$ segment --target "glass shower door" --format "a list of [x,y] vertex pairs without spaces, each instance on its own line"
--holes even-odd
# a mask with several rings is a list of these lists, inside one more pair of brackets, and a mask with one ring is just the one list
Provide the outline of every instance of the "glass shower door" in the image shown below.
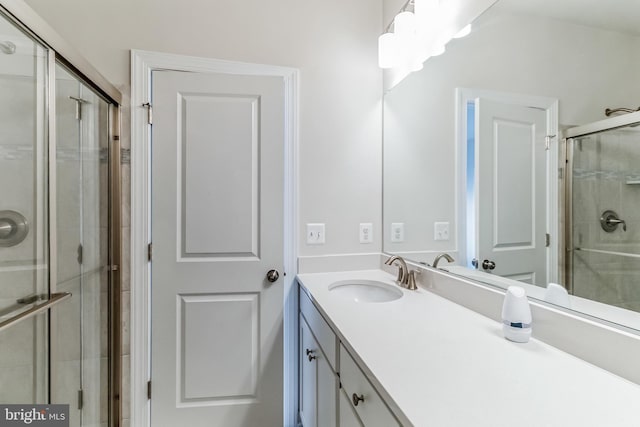
[[48,222],[46,177],[47,173],[47,49],[18,29],[0,13],[0,125],[0,180],[2,184],[0,195],[0,403],[46,403],[48,396],[48,339],[47,310],[56,300],[50,298],[48,284]]
[[[13,10],[4,3],[0,5],[0,357],[0,404],[21,404],[25,410],[33,404],[69,404],[68,419],[72,427],[117,425],[120,418],[120,320],[119,235],[119,211],[113,204],[119,197],[119,147],[117,129],[119,93],[107,84],[88,80],[54,50],[23,25],[21,8]],[[82,67],[86,72],[95,73],[90,67]]]
[[640,312],[640,204],[640,127],[636,124],[611,129],[571,139],[572,154],[571,231],[573,249],[571,259],[570,282],[574,295],[627,309]]
[[56,170],[57,180],[57,291],[71,292],[73,296],[65,312],[59,312],[52,320],[52,403],[70,403],[70,426],[99,426],[108,423],[108,290],[108,181],[109,177],[108,138],[109,105],[65,68],[59,65],[56,68],[56,125],[57,137]]

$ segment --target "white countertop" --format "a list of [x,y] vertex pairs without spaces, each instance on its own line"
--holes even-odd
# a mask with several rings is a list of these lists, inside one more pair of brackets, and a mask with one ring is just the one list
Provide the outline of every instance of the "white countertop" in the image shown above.
[[410,291],[403,289],[403,297],[395,301],[380,303],[359,303],[331,295],[327,287],[335,281],[355,279],[377,280],[393,284],[394,277],[380,270],[301,274],[298,279],[348,348],[364,365],[363,370],[373,376],[372,381],[394,410],[400,409],[399,418],[418,427],[429,426],[510,426],[607,427],[640,426],[640,386],[612,374],[535,339],[526,344],[514,343],[503,339],[501,324],[425,290]]

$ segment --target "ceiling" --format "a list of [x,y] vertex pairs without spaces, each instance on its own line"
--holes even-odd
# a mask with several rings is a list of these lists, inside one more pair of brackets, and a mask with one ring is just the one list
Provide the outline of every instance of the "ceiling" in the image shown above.
[[501,0],[491,9],[495,9],[548,17],[583,25],[632,34],[640,36],[640,1],[636,0]]

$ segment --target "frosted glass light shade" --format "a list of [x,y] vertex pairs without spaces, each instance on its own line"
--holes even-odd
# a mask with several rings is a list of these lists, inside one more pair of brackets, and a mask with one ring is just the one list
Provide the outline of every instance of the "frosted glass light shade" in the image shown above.
[[397,36],[393,33],[386,33],[379,36],[378,43],[378,55],[379,67],[385,69],[394,67],[398,65],[398,57],[399,49]]
[[418,22],[434,21],[437,13],[438,12],[439,2],[438,0],[414,0],[414,13]]
[[431,56],[437,56],[441,55],[446,52],[445,45],[443,44],[437,44],[433,49],[431,53]]
[[400,36],[411,36],[415,34],[416,30],[416,21],[414,13],[406,11],[398,14],[394,19],[394,33]]
[[461,38],[466,36],[470,34],[471,30],[471,24],[468,24],[452,37],[457,38]]

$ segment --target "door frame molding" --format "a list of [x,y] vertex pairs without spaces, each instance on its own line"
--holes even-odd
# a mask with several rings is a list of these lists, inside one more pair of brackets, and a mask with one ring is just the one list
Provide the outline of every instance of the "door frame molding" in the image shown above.
[[[548,168],[545,186],[547,199],[547,208],[546,217],[547,231],[551,236],[552,242],[547,251],[546,257],[547,263],[547,281],[557,282],[558,278],[560,247],[563,238],[559,233],[559,203],[558,196],[559,186],[558,175],[560,148],[560,140],[558,118],[558,99],[554,98],[474,88],[455,88],[455,95],[456,102],[455,109],[456,171],[456,188],[466,184],[467,130],[467,103],[476,99],[482,98],[494,101],[545,110],[547,122],[546,135],[553,135],[547,155],[547,162]],[[466,192],[460,190],[456,203],[461,207],[456,209],[458,223],[460,224],[459,235],[466,235]],[[465,252],[464,259],[467,259],[466,243],[462,242],[460,250]]]
[[150,102],[151,88],[151,73],[155,70],[171,70],[189,72],[269,76],[282,77],[285,91],[284,190],[284,271],[289,274],[284,275],[284,425],[292,426],[296,425],[297,403],[297,363],[295,357],[298,337],[297,332],[297,295],[294,281],[297,271],[296,261],[297,249],[297,203],[299,116],[299,71],[294,68],[238,62],[137,50],[131,50],[131,211],[130,290],[131,294],[130,317],[130,389],[122,392],[130,392],[130,425],[144,427],[150,425],[150,401],[147,397],[147,383],[150,378],[150,284],[150,262],[146,259],[151,230],[150,211],[151,206],[150,129],[145,103]]

